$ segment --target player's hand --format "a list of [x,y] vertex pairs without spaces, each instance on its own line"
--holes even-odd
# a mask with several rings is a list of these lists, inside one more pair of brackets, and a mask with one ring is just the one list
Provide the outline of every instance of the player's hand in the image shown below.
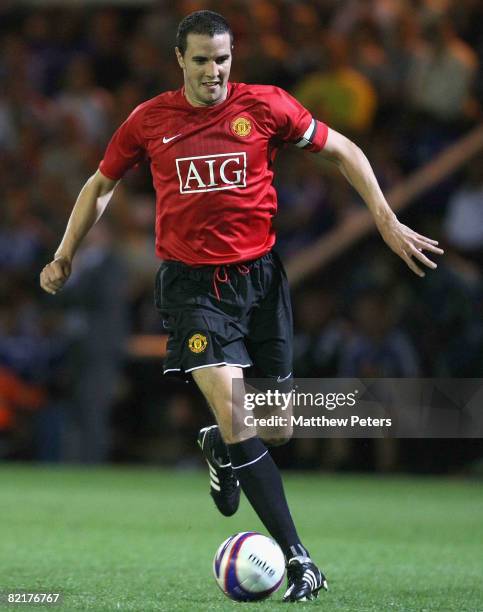
[[425,273],[416,262],[417,261],[431,269],[437,268],[437,264],[427,257],[423,251],[428,251],[440,255],[445,252],[437,246],[438,242],[415,232],[410,228],[400,223],[395,216],[389,223],[384,223],[378,224],[378,228],[384,240],[391,250],[401,257],[412,271],[420,277],[424,277]]
[[71,260],[64,256],[56,257],[56,258],[44,267],[40,275],[40,285],[45,291],[51,294],[56,294],[64,285],[71,273]]

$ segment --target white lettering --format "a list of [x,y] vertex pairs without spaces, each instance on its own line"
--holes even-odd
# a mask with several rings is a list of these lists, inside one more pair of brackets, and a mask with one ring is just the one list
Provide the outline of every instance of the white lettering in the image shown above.
[[286,410],[291,404],[292,400],[292,392],[288,392],[290,393],[281,393],[281,395],[284,401],[284,406],[282,406],[282,410]]
[[175,159],[181,194],[240,188],[246,188],[246,178],[247,156],[246,152],[238,152],[234,153],[227,153],[179,158]]
[[213,166],[214,166],[216,160],[214,159],[210,159],[212,160],[206,160],[206,162],[205,162],[209,167],[210,184],[209,182],[207,186],[208,187],[213,187],[217,185],[215,179]]
[[225,160],[221,165],[220,168],[220,174],[222,181],[226,184],[235,184],[239,183],[241,178],[242,170],[233,171],[233,173],[236,177],[235,181],[228,180],[225,174],[225,169],[227,164],[235,162],[239,166],[240,162],[239,158],[233,158]]
[[192,161],[189,166],[187,178],[184,187],[185,190],[190,189],[189,182],[194,179],[198,181],[198,189],[202,187],[206,187],[205,183],[202,180],[200,175],[197,170],[195,165]]
[[245,426],[250,427],[284,427],[288,426],[289,422],[287,418],[276,415],[273,415],[267,418],[257,418],[252,415],[248,415],[243,418],[243,422]]
[[357,426],[362,427],[392,427],[392,420],[385,418],[375,418],[371,417],[363,418],[355,415],[351,417],[351,427]]
[[292,426],[305,427],[329,427],[347,427],[349,421],[348,418],[329,418],[325,416],[321,416],[303,417],[302,415],[296,416],[292,415],[291,420]]

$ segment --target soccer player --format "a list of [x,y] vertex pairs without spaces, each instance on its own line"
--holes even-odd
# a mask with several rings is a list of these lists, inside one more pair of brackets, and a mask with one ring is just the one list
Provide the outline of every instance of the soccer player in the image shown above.
[[156,280],[156,302],[169,335],[165,372],[190,373],[213,411],[218,425],[201,429],[198,441],[209,466],[212,496],[220,512],[228,517],[237,511],[241,488],[269,532],[282,548],[287,560],[288,585],[284,601],[303,601],[314,598],[328,584],[298,536],[285,497],[280,474],[263,440],[252,433],[234,434],[231,415],[241,408],[232,402],[232,380],[243,377],[243,369],[253,365],[265,377],[287,382],[292,375],[292,318],[288,286],[282,264],[272,249],[276,240],[271,223],[278,204],[272,183],[274,157],[286,142],[332,160],[365,201],[385,242],[417,275],[424,275],[416,261],[431,268],[437,267],[423,252],[443,253],[435,241],[418,234],[400,223],[386,202],[364,153],[353,143],[314,117],[299,103],[279,87],[229,82],[233,45],[232,29],[222,16],[210,11],[198,11],[185,17],[178,26],[176,54],[185,82],[180,90],[165,92],[137,107],[113,135],[97,172],[86,182],[73,209],[63,238],[53,260],[41,272],[41,287],[54,295],[69,278],[74,255],[81,241],[105,209],[115,187],[127,170],[143,160],[149,160],[156,194],[156,254],[162,261]]

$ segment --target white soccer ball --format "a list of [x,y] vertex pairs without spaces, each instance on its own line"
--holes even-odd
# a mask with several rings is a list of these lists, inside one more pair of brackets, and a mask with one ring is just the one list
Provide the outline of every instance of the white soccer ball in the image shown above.
[[277,590],[283,581],[285,573],[285,559],[280,547],[271,539],[257,532],[242,532],[234,535],[224,541],[216,552],[213,563],[213,570],[216,582],[225,595],[236,601],[252,601],[265,599]]

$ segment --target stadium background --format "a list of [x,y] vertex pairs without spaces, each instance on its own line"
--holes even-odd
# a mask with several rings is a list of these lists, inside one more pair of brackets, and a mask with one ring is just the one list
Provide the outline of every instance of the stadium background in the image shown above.
[[[225,14],[236,32],[232,80],[278,84],[294,94],[320,118],[355,140],[365,150],[386,193],[483,121],[483,7],[477,0],[457,2],[379,0],[291,2],[287,0],[222,2],[136,2],[108,3],[3,2],[0,7],[0,212],[0,457],[5,460],[87,463],[114,462],[196,467],[201,464],[193,440],[209,413],[191,385],[161,377],[162,330],[152,300],[156,265],[153,240],[154,199],[147,167],[132,171],[119,187],[104,219],[95,227],[76,257],[73,276],[64,291],[54,298],[39,291],[38,273],[55,251],[79,188],[96,169],[109,136],[139,102],[182,83],[173,50],[177,22],[191,10],[207,7]],[[483,157],[481,153],[411,204],[401,220],[440,241],[447,251],[437,270],[420,281],[373,234],[349,247],[341,256],[303,281],[294,291],[296,366],[297,377],[347,376],[352,377],[480,377],[483,364]],[[278,250],[286,261],[364,207],[348,184],[329,166],[310,155],[288,149],[279,156],[276,185],[279,193]],[[283,467],[322,470],[400,470],[418,472],[467,473],[481,469],[482,448],[480,440],[385,441],[295,441],[277,457]]]

